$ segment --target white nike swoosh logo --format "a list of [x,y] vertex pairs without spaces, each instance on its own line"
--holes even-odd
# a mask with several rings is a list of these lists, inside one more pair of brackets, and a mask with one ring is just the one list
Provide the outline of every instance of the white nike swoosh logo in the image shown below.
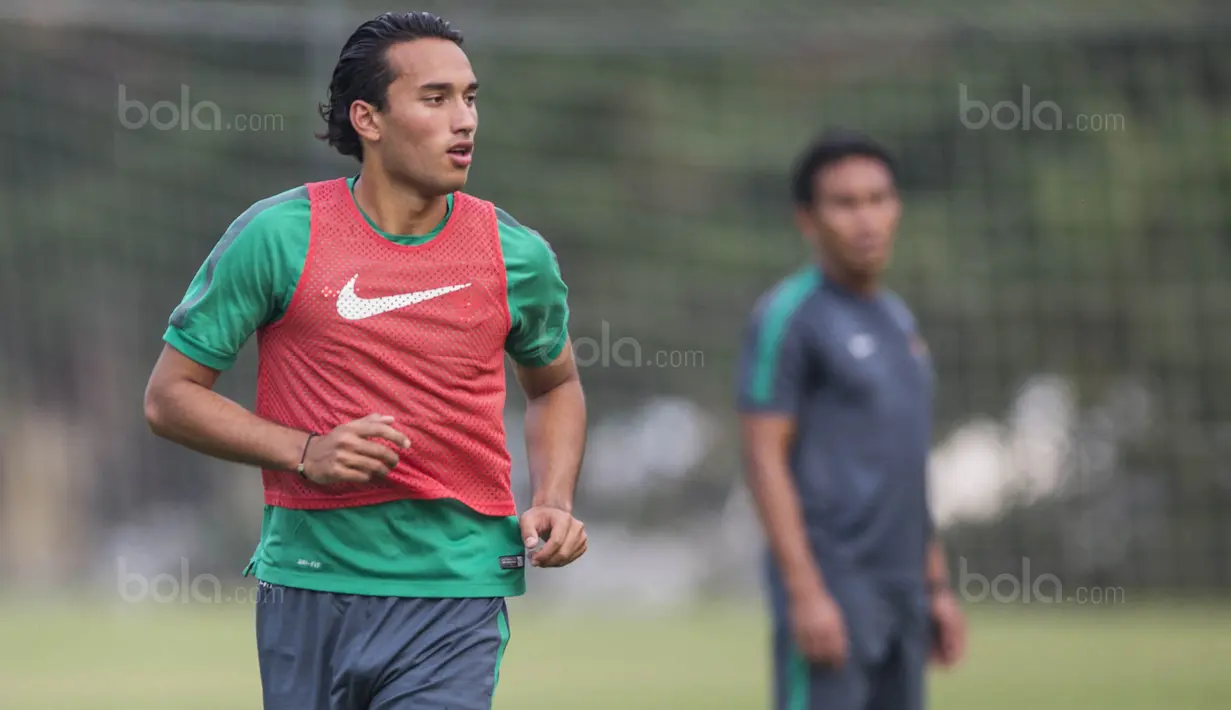
[[343,318],[349,320],[361,320],[426,301],[469,287],[469,283],[388,296],[367,299],[359,297],[355,292],[356,274],[344,287],[337,297],[337,312]]

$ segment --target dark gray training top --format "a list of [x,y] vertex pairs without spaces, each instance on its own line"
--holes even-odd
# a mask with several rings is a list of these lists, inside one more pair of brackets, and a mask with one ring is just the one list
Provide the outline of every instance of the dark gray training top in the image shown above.
[[923,589],[926,551],[932,528],[926,495],[926,470],[931,440],[933,377],[929,355],[910,311],[896,295],[885,291],[873,296],[856,295],[824,279],[817,267],[809,266],[784,279],[758,301],[743,346],[739,373],[739,407],[742,412],[770,412],[794,415],[798,432],[790,459],[814,552],[826,580],[854,577],[911,592]]

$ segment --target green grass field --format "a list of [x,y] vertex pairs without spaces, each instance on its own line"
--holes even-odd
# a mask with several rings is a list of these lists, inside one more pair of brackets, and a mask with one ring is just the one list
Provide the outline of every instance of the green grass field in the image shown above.
[[[932,674],[932,708],[941,710],[1225,710],[1231,705],[1231,608],[1171,608],[1125,605],[1114,608],[972,613],[970,653],[966,664],[956,672]],[[36,606],[0,604],[0,708],[16,710],[258,710],[260,706],[250,606],[140,607]],[[638,710],[753,710],[766,707],[768,678],[766,626],[754,608],[710,609],[685,617],[647,619],[627,618],[547,617],[513,607],[512,633],[495,706],[499,709]]]

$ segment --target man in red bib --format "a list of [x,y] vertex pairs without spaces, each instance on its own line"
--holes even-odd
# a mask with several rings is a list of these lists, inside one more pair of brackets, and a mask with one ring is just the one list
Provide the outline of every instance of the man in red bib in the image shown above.
[[[299,186],[254,204],[231,224],[200,269],[169,321],[163,350],[146,390],[146,415],[155,433],[205,454],[261,468],[265,501],[261,540],[245,571],[258,578],[257,641],[265,710],[488,710],[509,636],[505,598],[525,593],[525,560],[543,568],[567,565],[586,552],[585,527],[572,516],[573,494],[584,446],[586,409],[567,331],[567,293],[554,254],[542,237],[490,203],[463,193],[477,132],[476,80],[456,30],[428,13],[387,13],[357,28],[343,48],[322,113],[329,145],[361,162],[360,175]],[[513,498],[503,422],[506,354],[527,397],[526,435],[535,499],[519,519]],[[217,394],[212,387],[253,333],[260,347],[255,413]]]

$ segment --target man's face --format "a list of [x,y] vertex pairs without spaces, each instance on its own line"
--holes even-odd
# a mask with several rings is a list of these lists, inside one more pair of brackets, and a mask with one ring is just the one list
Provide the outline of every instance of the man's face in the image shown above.
[[391,174],[417,186],[429,195],[440,195],[459,190],[465,185],[471,160],[478,120],[476,102],[477,82],[469,60],[460,47],[451,41],[432,38],[399,43],[388,50],[386,60],[395,78],[388,88],[385,109],[370,117],[377,136],[368,146],[379,155],[382,167]]
[[814,202],[809,208],[799,210],[797,217],[801,230],[842,270],[857,276],[876,277],[886,268],[891,257],[893,242],[901,211],[901,207],[891,172],[881,161],[863,156],[853,156],[827,166],[814,176]]

